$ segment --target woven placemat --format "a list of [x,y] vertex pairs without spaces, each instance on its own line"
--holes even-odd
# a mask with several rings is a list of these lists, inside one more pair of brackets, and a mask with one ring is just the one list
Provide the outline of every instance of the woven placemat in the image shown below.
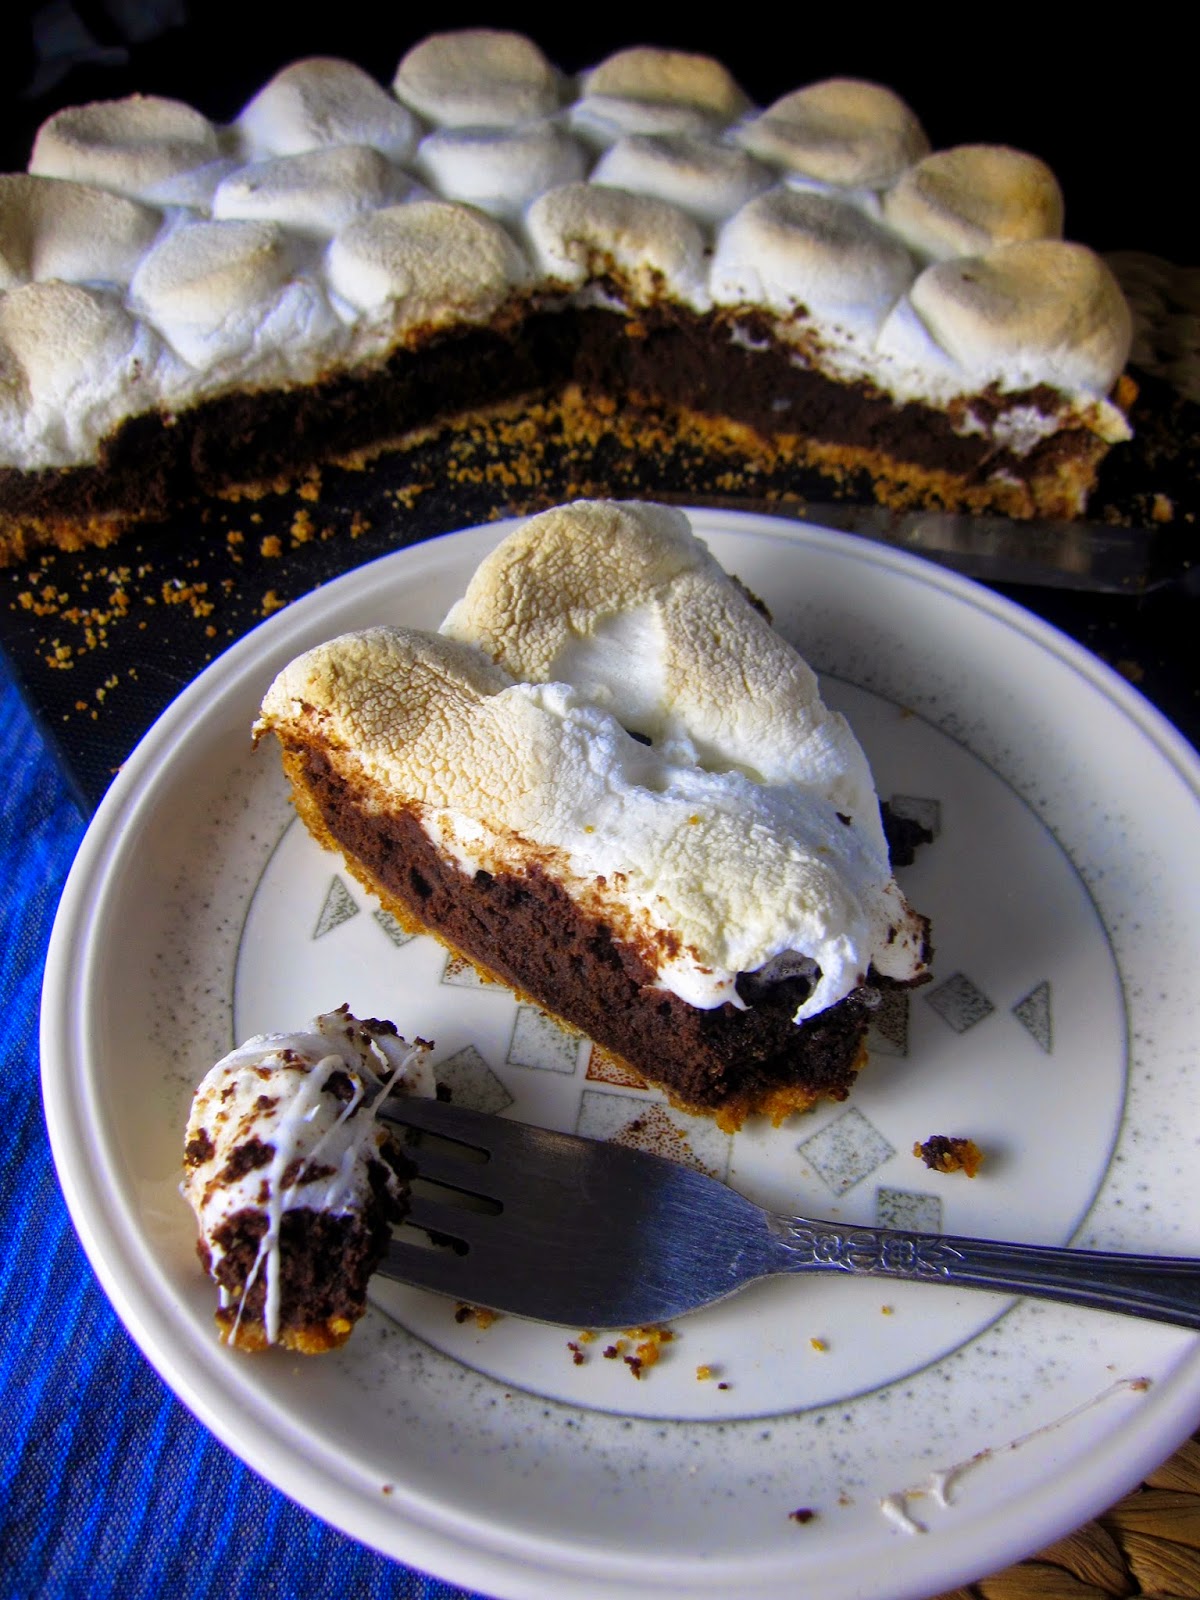
[[1186,1443],[1142,1484],[1101,1516],[1032,1557],[986,1579],[940,1596],[938,1600],[1106,1600],[1110,1597],[1151,1597],[1155,1600],[1200,1600],[1200,1433]]
[[1163,378],[1191,401],[1200,401],[1200,267],[1181,266],[1145,252],[1130,250],[1110,253],[1106,258],[1129,303],[1133,319],[1132,363]]

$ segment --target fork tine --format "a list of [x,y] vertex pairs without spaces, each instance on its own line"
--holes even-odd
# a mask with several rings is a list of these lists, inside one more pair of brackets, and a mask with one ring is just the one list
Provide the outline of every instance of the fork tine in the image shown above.
[[456,1298],[474,1300],[472,1290],[464,1281],[463,1258],[451,1250],[418,1245],[393,1237],[380,1269],[384,1275],[414,1286]]
[[[574,1195],[590,1160],[595,1159],[596,1142],[425,1098],[404,1095],[386,1103],[378,1114],[386,1120],[417,1132],[418,1137],[404,1147],[420,1176],[509,1206],[554,1206],[564,1192]],[[452,1168],[443,1164],[456,1162],[452,1152],[428,1148],[419,1136],[423,1132],[486,1154],[486,1162],[464,1161]],[[624,1151],[625,1158],[636,1159],[635,1152]]]
[[434,1148],[423,1142],[405,1142],[405,1154],[417,1169],[421,1178],[463,1193],[474,1194],[489,1198],[500,1198],[495,1191],[496,1176],[493,1162],[474,1162],[460,1158],[448,1149]]
[[[635,1315],[628,1319],[605,1317],[602,1311],[616,1306],[612,1286],[606,1284],[598,1296],[572,1281],[560,1281],[552,1272],[530,1280],[522,1240],[499,1228],[492,1239],[477,1242],[462,1253],[446,1247],[420,1245],[394,1236],[379,1270],[383,1275],[466,1302],[562,1325],[612,1325],[657,1320],[648,1313],[661,1304],[658,1295],[646,1303],[646,1316]],[[500,1220],[482,1216],[484,1223]],[[622,1304],[629,1297],[622,1291]]]
[[443,1201],[433,1196],[412,1194],[404,1222],[434,1234],[457,1239],[475,1248],[481,1248],[493,1243],[496,1218],[490,1214]]
[[522,1124],[514,1124],[495,1114],[479,1112],[453,1103],[421,1096],[400,1094],[389,1097],[378,1108],[377,1115],[385,1121],[436,1135],[492,1155],[512,1151],[515,1155],[525,1148],[526,1130]]
[[[513,1298],[515,1284],[520,1282],[517,1265],[508,1251],[497,1255],[488,1250],[471,1250],[462,1255],[448,1248],[418,1245],[401,1238],[392,1238],[380,1270],[382,1275],[477,1306],[483,1306],[561,1325],[582,1325],[599,1320],[594,1316],[589,1318],[576,1288],[560,1292],[551,1285],[530,1297],[528,1286]],[[612,1304],[611,1294],[598,1303],[606,1307]],[[649,1316],[629,1319],[633,1322],[654,1320]]]

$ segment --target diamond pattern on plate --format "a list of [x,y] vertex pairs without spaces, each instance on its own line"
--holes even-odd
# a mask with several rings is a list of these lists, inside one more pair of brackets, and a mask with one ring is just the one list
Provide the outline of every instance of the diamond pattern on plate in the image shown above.
[[1050,1054],[1053,1049],[1053,1038],[1051,1004],[1051,985],[1047,979],[1040,983],[1012,1008],[1013,1013],[1045,1053]]
[[940,1232],[942,1228],[942,1205],[940,1197],[930,1194],[880,1186],[876,1192],[876,1222],[878,1226],[933,1233]]
[[589,1081],[605,1083],[617,1087],[637,1089],[646,1089],[646,1083],[633,1068],[602,1046],[592,1043],[585,1075]]
[[312,937],[317,940],[360,913],[359,907],[342,879],[336,875],[330,881]]
[[392,913],[382,908],[376,908],[372,913],[372,917],[393,945],[400,948],[416,936],[406,929]]
[[728,1174],[732,1138],[706,1119],[692,1118],[669,1107],[625,1094],[588,1090],[582,1094],[575,1132],[583,1136],[620,1144],[670,1159],[722,1179]]
[[452,1104],[488,1114],[498,1114],[512,1105],[515,1100],[475,1047],[468,1045],[437,1065],[434,1070],[439,1086],[443,1085],[450,1090]]
[[841,1114],[797,1148],[835,1195],[841,1195],[875,1171],[895,1153],[894,1147],[856,1107]]
[[580,1038],[537,1007],[521,1003],[518,1007],[506,1058],[509,1064],[573,1075],[579,1062]]
[[882,1056],[907,1056],[910,1003],[910,996],[904,989],[882,990],[879,1006],[871,1013],[866,1040],[868,1053]]
[[995,1010],[993,1003],[969,977],[959,971],[925,996],[927,1002],[956,1033],[963,1033],[980,1022]]
[[496,981],[484,976],[472,963],[457,955],[448,954],[440,981],[445,985],[475,988],[492,987],[502,987]]
[[897,794],[893,794],[887,803],[895,816],[915,822],[929,831],[936,840],[941,830],[941,802],[934,798]]

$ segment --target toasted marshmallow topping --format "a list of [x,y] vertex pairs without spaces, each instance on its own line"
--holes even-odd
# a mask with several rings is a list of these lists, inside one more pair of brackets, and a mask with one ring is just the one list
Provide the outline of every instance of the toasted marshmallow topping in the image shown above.
[[730,122],[744,111],[750,102],[722,63],[702,55],[651,47],[633,47],[618,52],[582,76],[581,86],[584,96],[601,96],[627,100],[689,107],[701,111],[721,122]]
[[662,200],[680,208],[705,225],[717,225],[774,182],[772,172],[744,152],[696,135],[680,134],[663,136],[633,135],[620,139],[602,157],[591,174],[591,182]]
[[584,178],[589,160],[579,143],[548,121],[508,129],[441,129],[422,140],[415,164],[430,186],[445,198],[471,204],[499,218],[515,222],[533,199],[547,190]]
[[558,109],[559,93],[555,71],[537,46],[522,35],[503,31],[476,29],[431,36],[412,48],[400,62],[392,85],[397,98],[436,125],[456,127],[479,126],[509,126],[546,116]]
[[415,201],[409,204],[385,209],[350,225],[332,242],[327,261],[329,279],[335,291],[354,308],[370,316],[388,308],[398,331],[442,325],[457,320],[487,320],[529,276],[523,255],[501,226],[473,210],[438,201]]
[[101,102],[61,110],[44,123],[37,134],[29,166],[30,173],[88,183],[137,198],[165,180],[214,160],[221,154],[216,130],[207,119],[184,103],[158,97],[137,95],[121,100]]
[[869,341],[914,278],[914,265],[906,248],[859,211],[819,192],[779,187],[757,197],[732,218],[719,233],[711,277],[713,298],[719,305],[759,304],[785,318],[799,315],[827,320],[833,331]]
[[790,93],[738,130],[737,138],[749,151],[790,171],[840,186],[884,187],[927,152],[929,145],[920,123],[905,102],[887,88],[857,79],[830,79]]
[[696,223],[677,208],[661,201],[581,182],[553,190],[536,200],[526,214],[526,227],[541,274],[552,282],[573,288],[585,285],[589,279],[601,279],[629,296],[634,304],[648,304],[666,294],[700,309],[708,303],[704,234]]
[[912,287],[911,304],[943,348],[981,381],[995,380],[1010,389],[1035,386],[1050,365],[1061,385],[1099,395],[1107,393],[1125,364],[1132,335],[1131,317],[1114,276],[1099,258],[1086,248],[1056,240],[1003,245],[978,257],[939,263],[927,268]]
[[569,108],[570,125],[591,144],[601,148],[626,135],[711,134],[743,112],[749,102],[723,65],[707,57],[648,47],[636,47],[619,52],[581,77],[582,96]]
[[104,363],[119,363],[132,346],[135,324],[114,298],[81,287],[52,282],[31,284],[0,296],[0,342],[7,356],[6,373],[10,382],[15,377],[25,385],[31,399],[38,404],[65,400],[74,385],[91,377],[94,369]]
[[375,1184],[382,1184],[394,1201],[400,1199],[400,1182],[379,1153],[388,1136],[374,1115],[384,1096],[396,1089],[432,1095],[432,1075],[424,1059],[428,1046],[408,1044],[390,1024],[357,1020],[344,1008],[316,1017],[303,1031],[255,1036],[212,1066],[196,1091],[187,1127],[183,1193],[195,1213],[210,1272],[217,1278],[229,1241],[226,1226],[245,1213],[263,1215],[267,1224],[240,1296],[221,1283],[220,1306],[238,1309],[228,1339],[236,1344],[247,1294],[260,1279],[266,1288],[262,1327],[268,1344],[280,1341],[281,1224],[289,1211],[312,1211],[339,1216],[363,1212],[371,1204]]
[[163,221],[159,211],[110,192],[68,181],[16,174],[0,176],[0,290],[32,280],[60,279],[67,282],[127,284],[142,257],[158,233]]
[[662,136],[691,134],[700,137],[712,137],[717,126],[709,113],[701,108],[670,102],[628,100],[610,96],[590,95],[574,103],[568,112],[568,121],[573,132],[595,150],[602,150],[617,140],[632,135]]
[[223,156],[218,159],[147,185],[142,196],[145,201],[164,208],[177,207],[206,215],[211,214],[213,199],[218,188],[225,179],[245,164],[232,156]]
[[194,222],[167,235],[144,259],[130,286],[131,303],[154,323],[184,359],[202,366],[246,344],[254,336],[248,325],[288,282],[291,264],[286,236],[275,226],[258,221]]
[[414,117],[357,65],[335,58],[311,58],[298,61],[283,69],[247,104],[235,126],[249,154],[256,156],[290,156],[326,148],[348,145],[368,145],[395,162],[405,162],[414,152],[420,131]]
[[215,371],[227,362],[239,376],[283,381],[310,373],[316,352],[341,335],[341,328],[319,283],[293,275],[293,242],[272,222],[192,222],[167,235],[142,262],[130,286],[130,304],[150,321],[189,367]]
[[215,219],[244,219],[278,223],[299,233],[331,236],[357,217],[403,200],[415,188],[413,181],[375,150],[354,144],[252,163],[233,172],[218,185],[211,204]]
[[[262,388],[309,381],[461,320],[484,320],[516,290],[621,310],[670,298],[699,313],[718,306],[768,313],[777,337],[804,345],[804,359],[839,381],[866,381],[896,399],[949,407],[979,384],[973,340],[939,341],[940,315],[920,313],[905,292],[919,264],[986,254],[997,244],[1057,234],[1062,224],[1057,185],[1040,162],[1008,150],[971,146],[930,156],[912,112],[888,90],[847,79],[802,88],[748,121],[744,97],[724,68],[707,58],[654,49],[623,50],[581,78],[581,96],[560,115],[561,81],[534,44],[513,34],[471,30],[428,38],[400,63],[397,92],[439,128],[416,147],[415,116],[351,63],[318,57],[286,67],[250,103],[232,129],[219,130],[181,103],[144,96],[81,107],[53,116],[39,132],[29,175],[0,179],[0,291],[33,279],[134,286],[124,300],[154,350],[161,403],[177,411],[246,384]],[[9,392],[0,433],[0,464],[28,467],[96,462],[110,411],[91,402],[110,380],[102,370],[70,392],[80,411],[51,423],[43,446]],[[1111,360],[1058,364],[1059,347],[1024,342],[1017,361],[984,364],[1061,392],[1059,412],[1109,439],[1128,436],[1124,419],[1096,385]],[[1127,335],[1125,308],[1101,295],[1112,319],[1097,341],[1119,351]],[[212,242],[188,229],[268,227],[274,234]],[[145,408],[147,385],[139,379],[128,391],[128,415]],[[115,191],[166,210],[166,217],[120,205]],[[446,199],[432,214],[416,173]],[[1021,453],[1035,428],[996,441]],[[780,174],[779,188],[766,190],[758,156]],[[1072,391],[1065,373],[1085,373],[1090,387]],[[581,182],[596,146],[605,152],[587,183]],[[180,359],[160,361],[159,333]],[[66,437],[77,441],[73,463],[60,457]],[[975,431],[1002,426],[976,416]],[[938,302],[935,278],[921,292]]]
[[883,200],[885,220],[919,253],[937,259],[976,254],[994,245],[1060,237],[1063,224],[1063,196],[1053,172],[1037,158],[1003,146],[960,146],[930,155],[902,175]]
[[925,930],[893,882],[866,760],[843,719],[823,707],[811,672],[694,539],[683,515],[661,507],[582,502],[531,520],[486,560],[437,637],[406,629],[377,629],[336,640],[292,662],[269,689],[259,725],[301,745],[316,741],[346,781],[372,806],[414,810],[431,838],[466,871],[519,872],[535,857],[580,903],[640,949],[663,987],[696,1007],[741,1006],[735,979],[786,954],[812,958],[821,976],[795,1017],[799,1022],[835,1003],[864,981],[870,966],[900,979],[921,973]]
[[824,708],[813,671],[746,598],[695,536],[683,511],[644,502],[579,501],[530,518],[480,564],[464,596],[451,610],[440,629],[448,637],[475,645],[514,678],[537,683],[564,681],[657,745],[691,745],[699,762],[714,770],[737,767],[756,782],[812,788],[851,816],[879,850],[886,849],[868,764],[843,717]]
[[151,333],[137,324],[114,295],[57,281],[27,285],[0,296],[0,451],[23,466],[60,465],[76,459],[91,437],[112,427],[124,416],[151,409],[157,402],[161,346]]

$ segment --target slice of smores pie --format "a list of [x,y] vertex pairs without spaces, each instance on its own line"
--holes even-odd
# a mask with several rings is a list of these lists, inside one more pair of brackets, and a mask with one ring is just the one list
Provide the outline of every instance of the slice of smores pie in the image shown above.
[[779,1118],[825,1097],[844,1098],[861,1063],[866,1026],[880,986],[917,984],[927,977],[928,927],[895,884],[868,762],[843,718],[823,706],[813,672],[694,536],[682,512],[642,503],[578,502],[527,520],[485,560],[437,634],[384,626],[334,639],[293,661],[269,688],[255,732],[277,735],[299,812],[317,839],[342,851],[350,868],[405,924],[426,930],[620,1057],[680,1105],[734,1128],[752,1112]]

